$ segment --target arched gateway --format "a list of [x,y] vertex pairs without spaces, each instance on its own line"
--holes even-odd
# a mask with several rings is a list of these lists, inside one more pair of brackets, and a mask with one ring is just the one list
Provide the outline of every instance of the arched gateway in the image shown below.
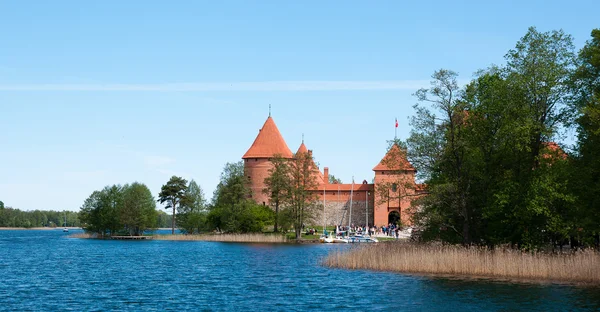
[[397,211],[390,211],[388,215],[388,224],[390,224],[399,225],[401,221],[400,222],[401,218],[400,213]]

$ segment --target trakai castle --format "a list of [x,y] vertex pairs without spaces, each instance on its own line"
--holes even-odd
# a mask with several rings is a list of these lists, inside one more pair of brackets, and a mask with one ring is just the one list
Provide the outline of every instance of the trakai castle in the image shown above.
[[[315,178],[318,184],[314,192],[318,194],[319,201],[323,203],[323,194],[325,194],[325,222],[329,225],[347,225],[351,214],[351,223],[357,225],[381,226],[400,221],[404,224],[409,224],[410,220],[409,210],[412,200],[422,192],[422,185],[415,184],[415,175],[416,171],[408,161],[405,155],[397,145],[394,145],[374,168],[374,183],[370,184],[365,180],[361,183],[347,184],[329,183],[329,168],[325,167],[316,174]],[[270,205],[269,196],[263,193],[265,178],[269,176],[269,170],[272,166],[271,158],[278,154],[288,159],[292,159],[295,155],[289,148],[271,116],[269,116],[249,149],[242,157],[252,192],[252,198],[259,204]],[[307,153],[312,156],[312,151],[302,142],[298,148],[296,154]],[[322,210],[317,208],[315,222],[322,223],[323,219]]]

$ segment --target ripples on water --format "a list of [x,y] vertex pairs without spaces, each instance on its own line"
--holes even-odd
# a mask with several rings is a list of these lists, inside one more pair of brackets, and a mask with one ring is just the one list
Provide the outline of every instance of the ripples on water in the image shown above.
[[178,241],[109,241],[68,238],[61,230],[25,231],[0,231],[0,310],[89,311],[124,310],[263,311],[318,311],[323,310],[350,311],[499,311],[532,310],[547,311],[600,310],[600,289],[553,285],[531,285],[478,281],[466,281],[410,276],[399,274],[338,270],[321,267],[318,261],[331,250],[350,247],[338,245],[268,245]]

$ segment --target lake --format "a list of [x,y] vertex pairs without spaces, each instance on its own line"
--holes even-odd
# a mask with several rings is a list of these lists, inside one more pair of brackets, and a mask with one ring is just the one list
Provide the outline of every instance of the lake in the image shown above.
[[87,311],[122,310],[260,311],[363,311],[513,311],[520,310],[533,311],[600,311],[600,288],[480,281],[466,281],[387,273],[331,269],[320,266],[320,259],[333,250],[352,247],[345,245],[271,245],[178,241],[117,241],[68,238],[69,233],[59,230],[0,230],[0,310]]

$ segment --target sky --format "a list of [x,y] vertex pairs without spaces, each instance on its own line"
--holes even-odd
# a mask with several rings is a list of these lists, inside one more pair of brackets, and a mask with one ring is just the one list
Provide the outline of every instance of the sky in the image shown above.
[[407,139],[411,128],[408,122],[417,99],[412,95],[417,89],[428,87],[432,72],[442,68],[458,71],[461,83],[471,80],[475,71],[504,62],[504,56],[533,25],[540,31],[562,29],[573,36],[577,50],[583,46],[598,23],[599,1],[184,1],[0,1],[0,199],[6,206],[27,210],[79,210],[86,197],[107,185],[144,182],[156,196],[172,174],[195,180],[210,199],[226,162],[238,162],[253,142],[270,111],[290,149],[295,153],[303,137],[321,169],[325,166],[345,183],[373,179],[372,169],[386,153],[387,141],[394,138],[394,118],[399,119],[398,138]]

